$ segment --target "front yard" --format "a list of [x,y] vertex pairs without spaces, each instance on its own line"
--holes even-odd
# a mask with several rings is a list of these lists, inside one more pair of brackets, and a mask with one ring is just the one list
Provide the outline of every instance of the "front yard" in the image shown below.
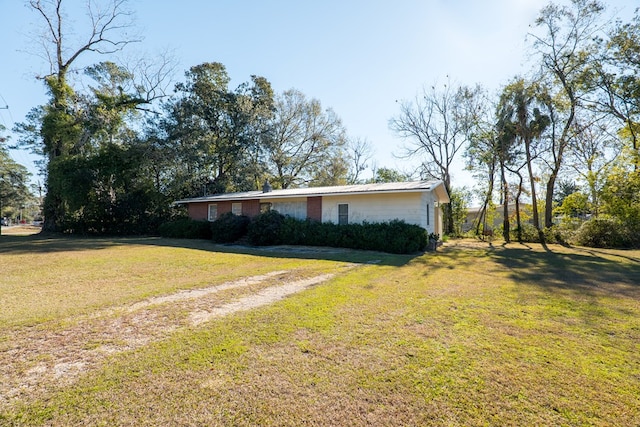
[[0,374],[0,425],[556,425],[639,425],[640,413],[640,251],[597,250],[551,246],[548,251],[538,245],[493,245],[470,241],[451,241],[434,253],[415,256],[398,256],[370,252],[284,248],[253,250],[213,245],[209,242],[162,239],[77,239],[1,236],[0,241],[0,306]]

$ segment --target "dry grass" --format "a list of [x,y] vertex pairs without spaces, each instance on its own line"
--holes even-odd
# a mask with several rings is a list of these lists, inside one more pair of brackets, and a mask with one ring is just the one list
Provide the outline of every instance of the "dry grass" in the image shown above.
[[[193,270],[222,271],[219,281],[239,279],[251,263],[262,266],[261,274],[277,270],[295,270],[297,278],[332,272],[335,278],[272,305],[212,320],[198,327],[182,326],[137,348],[107,356],[108,364],[91,370],[71,384],[52,385],[34,399],[23,398],[0,410],[0,424],[33,425],[532,425],[639,425],[640,419],[640,256],[638,251],[593,250],[517,245],[504,246],[451,241],[438,253],[411,258],[352,252],[331,255],[333,261],[308,260],[269,253],[233,254],[145,244],[139,241],[121,241],[67,252],[67,257],[90,257],[112,249],[106,267],[148,250],[141,258],[150,262],[134,286],[142,289],[122,297],[123,287],[106,293],[121,301],[134,302],[150,294],[165,295],[178,289],[167,285],[152,293],[143,277],[163,277],[152,268],[153,259],[159,271],[167,260],[161,253],[186,251]],[[8,331],[21,331],[29,321],[44,329],[65,330],[40,317],[26,319],[15,309]],[[88,317],[95,310],[90,303],[79,309],[59,309],[53,319],[77,319],[81,313]],[[163,305],[162,316],[185,316],[185,306]],[[219,257],[227,260],[210,269],[205,260],[197,261],[199,252],[207,253],[209,262]],[[84,263],[85,287],[90,285],[91,263]],[[112,306],[109,296],[94,304],[104,309]],[[221,295],[221,301],[233,301],[245,294]],[[120,268],[123,275],[131,274],[132,266]],[[381,260],[378,264],[361,263],[374,258]],[[205,285],[196,279],[191,289]],[[11,256],[21,255],[17,247]],[[44,288],[58,288],[49,282]]]
[[[215,248],[211,243],[148,238],[144,239],[77,239],[4,237],[0,242],[2,277],[0,284],[0,296],[3,308],[0,312],[0,325],[10,326],[35,324],[60,319],[79,314],[86,314],[101,308],[120,305],[150,297],[175,292],[179,290],[200,288],[251,275],[262,274],[270,271],[295,269],[301,265],[300,260],[275,257],[266,257],[211,251]],[[305,262],[307,269],[322,271],[330,270],[335,263],[322,262]]]
[[37,234],[41,232],[41,226],[25,225],[19,225],[17,226],[13,226],[9,227],[3,226],[0,231],[1,235],[12,236],[29,236]]

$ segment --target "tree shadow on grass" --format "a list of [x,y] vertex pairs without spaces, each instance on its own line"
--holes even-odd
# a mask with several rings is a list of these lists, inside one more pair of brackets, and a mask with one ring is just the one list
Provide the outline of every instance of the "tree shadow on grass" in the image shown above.
[[206,251],[213,253],[229,253],[277,258],[312,259],[346,262],[364,264],[373,264],[395,266],[403,266],[421,254],[401,255],[370,251],[354,250],[339,248],[296,246],[279,246],[257,247],[237,245],[225,245],[215,244],[209,240],[193,239],[174,239],[155,237],[110,237],[74,236],[55,234],[45,234],[41,233],[27,236],[0,236],[0,255],[5,254],[21,255],[92,250],[99,250],[117,246],[130,245],[156,246],[182,248]]
[[422,254],[400,255],[380,252],[327,247],[297,246],[284,245],[274,246],[256,246],[216,244],[206,240],[201,240],[154,238],[152,239],[145,239],[144,244],[149,245],[197,249],[217,253],[227,253],[258,256],[272,258],[283,258],[337,261],[361,264],[371,264],[391,266],[403,266]]
[[5,254],[12,254],[17,255],[24,254],[49,253],[72,251],[97,250],[115,246],[121,244],[117,239],[80,237],[56,234],[40,233],[41,234],[26,235],[22,236],[18,235],[4,235],[0,236],[0,255]]
[[496,262],[510,272],[512,279],[519,283],[538,286],[543,288],[568,290],[588,294],[618,294],[633,297],[640,297],[640,263],[636,257],[627,255],[623,251],[605,252],[580,248],[563,248],[550,245],[544,250],[538,250],[522,245],[517,246],[506,246],[487,253]]

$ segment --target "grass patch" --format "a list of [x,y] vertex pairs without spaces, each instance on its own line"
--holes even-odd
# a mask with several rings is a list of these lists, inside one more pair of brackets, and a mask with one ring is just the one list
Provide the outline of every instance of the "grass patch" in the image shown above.
[[2,279],[0,283],[0,326],[32,325],[80,314],[86,314],[98,309],[130,303],[146,298],[186,289],[200,288],[251,275],[262,274],[271,271],[303,268],[309,271],[327,272],[336,266],[334,262],[322,260],[316,261],[279,256],[273,252],[269,257],[227,252],[229,248],[218,247],[208,242],[173,239],[141,238],[135,239],[44,238],[4,237],[0,238],[0,261],[2,265]]
[[[210,257],[227,260],[216,266],[226,279],[252,263],[264,270],[282,269],[284,265],[321,272],[340,269],[347,262],[360,261],[359,267],[341,270],[332,280],[268,306],[211,321],[197,328],[183,328],[164,338],[132,351],[113,355],[103,368],[90,371],[73,384],[54,387],[37,401],[17,401],[0,412],[0,424],[35,425],[358,425],[638,425],[640,421],[640,305],[640,251],[596,251],[563,247],[466,245],[453,241],[437,252],[413,258],[388,256],[376,264],[365,264],[374,254],[362,252],[330,253],[324,256],[333,260],[303,259],[282,252],[228,253],[203,251]],[[149,245],[119,241],[98,243],[106,248],[66,252],[70,258],[86,252],[145,250]],[[158,268],[182,248],[150,245],[168,256],[157,258]],[[138,296],[150,292],[142,278]],[[154,277],[155,270],[148,265],[147,275]],[[168,285],[157,293],[172,291]],[[108,257],[116,263],[117,254]]]

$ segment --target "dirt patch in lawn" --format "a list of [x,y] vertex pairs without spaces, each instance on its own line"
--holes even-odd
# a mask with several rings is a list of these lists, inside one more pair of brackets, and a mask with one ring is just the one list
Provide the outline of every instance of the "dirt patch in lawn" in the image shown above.
[[25,236],[37,234],[42,231],[42,227],[33,225],[19,225],[15,226],[2,226],[0,230],[0,235],[15,236]]
[[106,309],[84,316],[78,316],[65,320],[62,325],[41,325],[10,330],[0,342],[0,408],[9,406],[18,401],[27,401],[43,395],[48,389],[72,383],[79,375],[101,366],[110,355],[136,349],[155,341],[166,338],[173,332],[181,328],[195,327],[215,318],[266,305],[328,280],[335,275],[327,274],[306,277],[294,271],[275,271],[267,274],[248,277],[200,289],[180,291],[173,294],[151,298],[134,304]]

